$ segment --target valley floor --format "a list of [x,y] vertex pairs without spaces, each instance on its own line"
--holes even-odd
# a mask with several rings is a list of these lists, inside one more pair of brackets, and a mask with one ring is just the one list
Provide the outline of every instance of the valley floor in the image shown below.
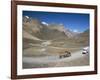
[[34,57],[24,56],[23,59],[23,66],[24,70],[26,68],[43,68],[47,67],[45,68],[50,67],[62,67],[77,66],[84,66],[89,65],[89,53],[87,54],[82,54],[82,50],[77,50],[79,51],[72,52],[70,57],[60,58],[59,59],[59,55],[44,56],[38,57]]

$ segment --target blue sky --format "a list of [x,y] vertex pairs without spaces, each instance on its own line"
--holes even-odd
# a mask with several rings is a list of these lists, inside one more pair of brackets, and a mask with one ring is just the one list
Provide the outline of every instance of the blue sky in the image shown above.
[[67,28],[75,32],[82,32],[86,30],[87,29],[89,29],[89,16],[90,18],[89,14],[75,13],[62,13],[58,12],[60,13],[52,12],[46,12],[32,11],[23,11],[23,15],[22,13],[23,16],[28,16],[39,20],[43,22],[45,22],[49,24],[52,23],[59,24],[63,24],[65,28]]

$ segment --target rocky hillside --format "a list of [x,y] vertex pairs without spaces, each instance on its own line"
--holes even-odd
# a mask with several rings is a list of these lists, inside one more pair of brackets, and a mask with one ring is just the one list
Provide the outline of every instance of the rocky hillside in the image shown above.
[[77,35],[77,38],[75,38],[75,43],[82,44],[84,46],[88,46],[89,44],[89,29],[85,30],[84,32]]
[[70,38],[74,36],[75,34],[69,30],[64,28],[64,26],[60,24],[47,24],[44,22],[42,22],[36,19],[33,19],[28,17],[24,17],[23,20],[23,30],[24,30],[30,34],[40,39],[45,40],[55,39],[62,38]]

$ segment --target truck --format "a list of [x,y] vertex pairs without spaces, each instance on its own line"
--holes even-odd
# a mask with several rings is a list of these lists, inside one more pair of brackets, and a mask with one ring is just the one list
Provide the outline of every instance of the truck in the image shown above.
[[66,52],[58,57],[61,59],[62,58],[70,57],[71,55],[72,54],[68,51],[64,51]]
[[84,47],[86,48],[83,48],[82,54],[88,54],[89,52],[89,47]]

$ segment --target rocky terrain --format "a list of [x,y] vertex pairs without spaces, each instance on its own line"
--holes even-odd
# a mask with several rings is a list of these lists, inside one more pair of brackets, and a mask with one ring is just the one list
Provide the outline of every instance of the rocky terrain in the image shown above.
[[[39,57],[44,57],[44,58],[48,56],[59,56],[60,54],[64,54],[65,51],[69,51],[74,54],[77,51],[81,50],[83,47],[88,46],[89,46],[89,29],[81,33],[73,32],[68,29],[69,28],[65,29],[63,24],[49,24],[45,22],[39,21],[41,20],[31,18],[27,16],[24,16],[23,19],[23,56],[24,58],[26,57],[30,57],[37,58],[35,57],[42,59]],[[27,63],[26,64],[24,59],[23,60],[23,64],[24,64],[23,68],[28,68],[28,67],[29,66],[25,67]],[[44,64],[44,63],[40,65],[40,67]],[[78,62],[77,66],[80,65]],[[58,60],[57,62],[56,66],[58,64]],[[88,62],[89,61],[87,61],[86,66]],[[33,64],[31,65],[35,65],[37,64]],[[29,67],[30,68],[33,68],[31,67],[33,66]],[[42,66],[45,67],[45,66],[46,65]],[[37,66],[39,67],[39,65]],[[48,66],[49,68],[49,65]]]

